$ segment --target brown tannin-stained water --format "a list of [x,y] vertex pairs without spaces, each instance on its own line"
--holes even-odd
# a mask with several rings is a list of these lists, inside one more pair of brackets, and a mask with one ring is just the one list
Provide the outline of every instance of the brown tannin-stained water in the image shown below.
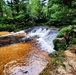
[[[0,31],[0,33],[2,35],[2,34],[4,35],[3,36],[2,36],[1,36],[0,37],[0,75],[39,75],[40,72],[44,69],[47,64],[49,60],[50,59],[51,59],[48,55],[48,54],[53,52],[56,51],[52,48],[54,48],[52,41],[56,36],[57,35],[57,31],[52,29],[50,29],[46,27],[43,27],[39,26],[41,27],[37,27],[30,29],[32,30],[25,31],[27,30],[23,30],[15,33],[15,35],[12,32],[11,35],[9,37],[7,35],[4,36],[5,35],[3,34],[8,34],[6,33],[8,32],[4,33],[6,32],[2,33],[4,32],[1,33]],[[27,31],[29,33],[26,36]],[[29,40],[29,38],[32,38],[32,40]],[[13,34],[13,37],[12,35]]]
[[7,31],[2,31],[1,33],[0,31],[0,35],[9,34],[9,32]]
[[[39,73],[43,70],[46,65],[48,61],[47,62],[48,57],[47,59],[47,53],[44,52],[36,49],[37,48],[32,47],[31,51],[30,51],[22,57],[19,58],[21,59],[14,60],[8,63],[4,66],[4,75],[39,75]],[[41,55],[40,56],[40,54],[41,54]]]
[[45,52],[37,48],[36,49],[35,43],[34,45],[32,41],[29,42],[24,43],[26,42],[17,43],[8,45],[7,45],[0,47],[0,75],[39,75],[39,73],[43,70],[47,63],[49,58],[48,53]]

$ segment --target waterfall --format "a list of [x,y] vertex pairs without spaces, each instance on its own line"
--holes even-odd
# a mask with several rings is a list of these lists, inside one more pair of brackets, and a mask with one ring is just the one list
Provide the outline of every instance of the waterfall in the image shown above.
[[[30,28],[16,32],[12,32],[8,34],[4,35],[1,35],[0,38],[7,37],[11,37],[11,39],[13,35],[16,34],[22,34],[25,36],[17,40],[18,41],[23,41],[28,39],[28,40],[32,38],[38,42],[36,42],[38,47],[39,49],[40,47],[40,49],[45,51],[49,53],[51,53],[55,51],[54,49],[53,40],[56,36],[58,32],[58,30],[57,29],[53,29],[46,26],[37,26]],[[9,42],[13,41],[12,38]],[[16,39],[14,37],[13,39],[16,41]]]
[[[34,27],[27,29],[16,32],[11,32],[11,33],[6,35],[2,35],[1,38],[4,38],[8,36],[9,38],[10,39],[11,37],[11,40],[8,41],[11,43],[10,41],[14,41],[12,42],[18,41],[22,43],[15,43],[11,45],[6,46],[3,48],[1,53],[5,54],[5,53],[6,52],[6,59],[8,57],[9,62],[5,60],[6,64],[4,66],[2,63],[4,70],[3,69],[4,75],[39,75],[40,72],[44,69],[47,64],[49,60],[49,58],[48,54],[54,52],[55,50],[54,51],[53,39],[57,36],[58,30],[56,29],[51,28],[44,26],[38,26]],[[35,45],[33,45],[31,41],[29,40],[30,42],[27,43],[25,42],[26,43],[22,42],[28,39],[32,39],[31,40],[34,39],[37,44],[36,45],[37,45],[35,48]],[[21,34],[24,35],[19,37],[21,38],[17,38],[17,35],[15,39],[14,34],[18,34],[21,35]],[[13,54],[14,55],[15,55],[14,57],[16,57],[15,61],[13,58]],[[9,58],[11,57],[11,62]],[[5,51],[5,52],[4,53],[3,51]],[[2,56],[3,58],[3,55]],[[5,56],[4,57],[5,59]],[[4,59],[3,60],[4,62]]]
[[32,27],[28,33],[26,37],[32,37],[36,40],[37,40],[38,47],[45,51],[49,53],[51,53],[55,51],[54,49],[53,40],[56,36],[58,32],[58,30],[54,29],[44,26],[45,27],[41,26],[35,26],[37,27]]

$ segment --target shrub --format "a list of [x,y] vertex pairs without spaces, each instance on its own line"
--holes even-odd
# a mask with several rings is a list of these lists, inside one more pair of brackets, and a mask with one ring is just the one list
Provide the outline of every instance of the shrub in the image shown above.
[[66,40],[62,40],[54,39],[53,41],[55,48],[54,46],[55,50],[65,50],[67,47]]
[[3,28],[2,24],[0,24],[0,30],[4,29]]
[[14,31],[15,29],[14,25],[11,25],[7,26],[8,31]]
[[15,30],[15,26],[14,25],[10,25],[6,24],[7,25],[0,25],[0,31],[14,31]]
[[74,19],[72,23],[75,24],[76,24],[76,19]]
[[2,24],[0,24],[0,27],[2,27]]
[[65,32],[70,32],[74,29],[73,28],[72,26],[67,26],[69,27],[64,27],[64,28],[60,30],[57,36],[57,38],[62,37],[63,37]]
[[76,38],[72,38],[71,43],[72,44],[76,44]]

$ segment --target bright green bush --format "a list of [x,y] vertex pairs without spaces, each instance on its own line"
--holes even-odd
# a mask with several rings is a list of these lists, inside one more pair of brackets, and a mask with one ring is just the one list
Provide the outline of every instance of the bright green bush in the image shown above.
[[73,29],[73,27],[71,26],[67,26],[69,27],[64,27],[64,28],[60,30],[57,36],[57,38],[62,37],[63,37],[65,32],[67,32],[67,33],[72,31]]

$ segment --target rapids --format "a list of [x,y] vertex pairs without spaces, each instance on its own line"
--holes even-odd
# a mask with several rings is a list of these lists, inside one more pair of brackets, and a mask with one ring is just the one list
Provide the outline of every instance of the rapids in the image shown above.
[[[53,40],[56,36],[58,32],[58,30],[50,28],[45,26],[46,27],[39,26],[37,27],[33,27],[30,29],[29,30],[28,34],[26,35],[25,33],[25,39],[27,36],[27,38],[31,37],[36,40],[37,40],[37,43],[38,47],[39,47],[43,50],[49,53],[51,53],[55,51],[54,49]],[[23,37],[23,39],[24,39],[24,38]]]
[[[53,41],[52,43],[53,40],[56,36],[58,32],[58,30],[47,27],[37,26],[38,27],[33,27],[28,29],[22,30],[18,32],[14,32],[8,33],[10,34],[4,33],[6,34],[5,36],[3,32],[2,31],[0,38],[0,47],[1,46],[0,49],[0,75],[39,75],[40,72],[44,69],[47,64],[49,60],[50,59],[51,59],[48,55],[48,54],[53,52],[55,51],[54,48]],[[26,42],[25,43],[25,39],[28,39],[31,38],[31,40]],[[6,44],[9,43],[8,45]],[[2,46],[1,44],[3,44]]]

